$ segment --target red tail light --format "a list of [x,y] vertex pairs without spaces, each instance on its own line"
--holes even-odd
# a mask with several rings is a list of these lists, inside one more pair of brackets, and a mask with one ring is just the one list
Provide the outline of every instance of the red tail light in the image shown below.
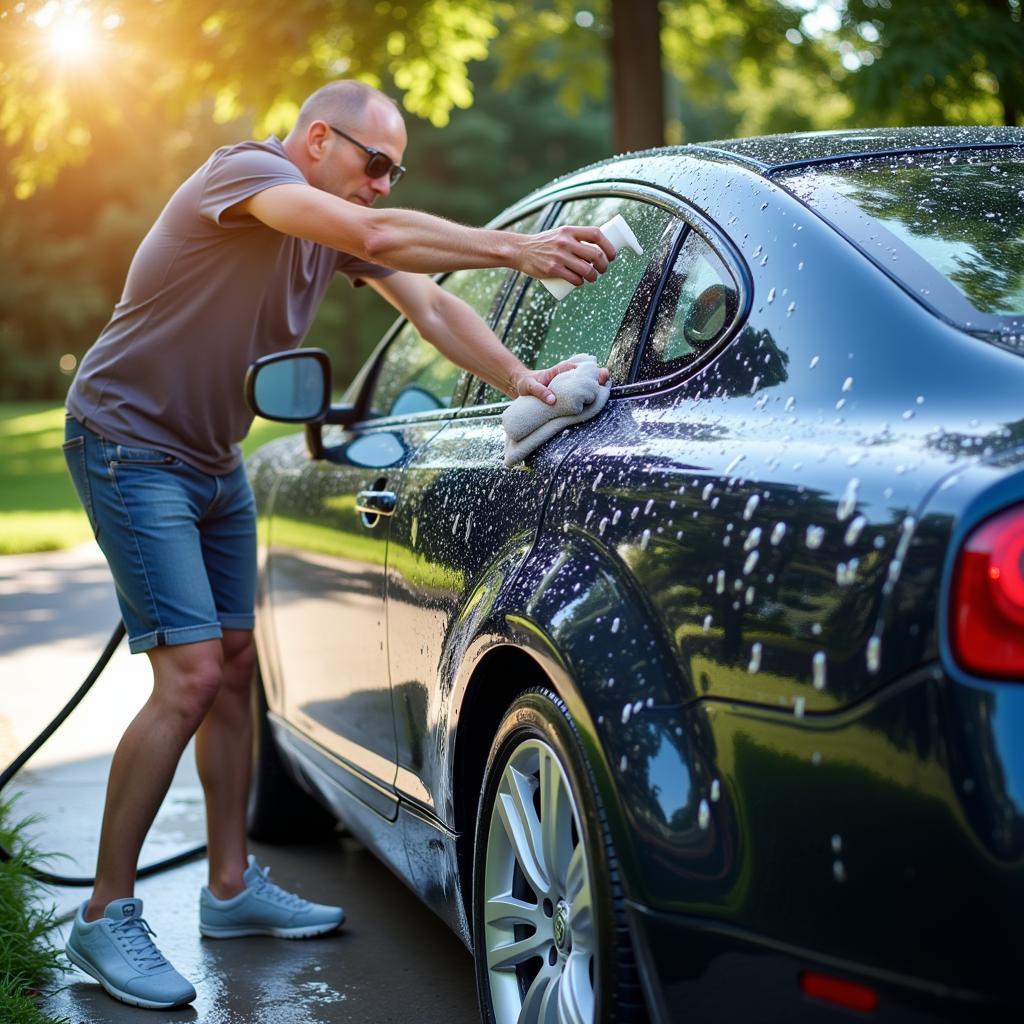
[[799,978],[800,989],[808,996],[851,1009],[869,1013],[877,1009],[878,1003],[878,996],[875,990],[867,986],[829,975],[808,971],[801,971]]
[[959,664],[972,673],[1003,678],[1024,678],[1024,507],[1015,507],[988,520],[968,537],[958,557],[953,583],[951,617],[953,651]]

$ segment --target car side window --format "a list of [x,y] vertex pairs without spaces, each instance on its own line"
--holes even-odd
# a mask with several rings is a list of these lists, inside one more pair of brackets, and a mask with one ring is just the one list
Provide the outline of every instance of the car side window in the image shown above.
[[[652,204],[616,196],[599,196],[569,201],[560,211],[555,224],[602,225],[620,213],[633,230],[645,254],[639,256],[627,249],[621,250],[604,275],[595,283],[576,287],[559,303],[539,280],[528,280],[519,297],[504,343],[530,368],[549,367],[579,352],[592,353],[602,365],[606,363],[630,309],[633,298],[652,261],[664,260],[664,239],[678,222],[669,211]],[[480,399],[486,404],[508,400],[507,396],[488,386]]]
[[[390,342],[378,370],[370,405],[373,414],[379,416],[396,416],[450,407],[463,370],[447,359],[421,335],[412,323],[407,321]],[[507,294],[512,275],[508,268],[493,268],[456,271],[441,280],[441,288],[464,301],[488,323],[493,323]],[[519,232],[534,230],[544,211],[532,213],[506,229]]]
[[701,235],[690,229],[665,281],[651,334],[642,354],[639,379],[654,379],[668,375],[693,362],[720,340],[732,325],[738,306],[738,293],[735,281],[723,262]]

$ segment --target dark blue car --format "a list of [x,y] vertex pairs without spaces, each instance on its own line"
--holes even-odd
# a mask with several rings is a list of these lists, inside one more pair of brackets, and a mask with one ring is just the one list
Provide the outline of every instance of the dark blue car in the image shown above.
[[1024,1020],[1024,193],[1024,129],[931,129],[785,135],[621,156],[551,183],[493,222],[516,231],[626,217],[645,255],[621,254],[605,276],[557,303],[540,283],[500,269],[450,273],[441,284],[474,307],[529,366],[588,351],[611,369],[612,395],[601,416],[556,436],[518,467],[503,467],[502,395],[448,363],[404,321],[390,331],[338,406],[301,410],[276,397],[280,380],[328,381],[323,354],[295,352],[261,365],[250,380],[253,403],[268,415],[314,422],[261,450],[250,464],[260,513],[260,751],[250,819],[255,836],[292,839],[341,817],[474,950],[483,1019],[501,1024],[589,1024],[600,1021]]

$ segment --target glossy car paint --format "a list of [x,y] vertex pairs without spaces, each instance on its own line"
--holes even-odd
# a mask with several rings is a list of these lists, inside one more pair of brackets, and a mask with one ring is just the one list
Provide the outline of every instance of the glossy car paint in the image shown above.
[[[1024,132],[937,130],[769,139],[624,157],[586,170],[521,203],[508,217],[593,189],[657,201],[710,240],[734,276],[740,311],[728,338],[702,364],[667,379],[638,382],[630,376],[658,281],[645,283],[608,359],[617,386],[603,415],[550,441],[522,467],[503,469],[500,407],[474,407],[470,381],[458,392],[469,405],[324,431],[327,458],[310,461],[300,437],[268,446],[251,463],[261,518],[260,656],[276,733],[298,773],[470,944],[467,863],[487,735],[517,690],[541,681],[556,688],[578,721],[611,822],[653,1018],[835,1019],[841,1012],[799,994],[798,972],[809,967],[874,984],[882,999],[875,1019],[933,1019],[1019,1009],[1024,826],[1024,689],[967,676],[953,662],[945,629],[949,582],[958,543],[987,514],[1024,501],[1024,358],[945,323],[769,176],[771,166],[881,149],[1024,142]],[[368,522],[353,510],[357,492],[385,488],[396,494],[395,515]],[[499,324],[516,308],[514,287],[492,314]]]

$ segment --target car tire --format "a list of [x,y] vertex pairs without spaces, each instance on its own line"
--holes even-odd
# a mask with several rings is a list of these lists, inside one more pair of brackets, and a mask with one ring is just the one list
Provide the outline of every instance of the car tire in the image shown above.
[[473,927],[477,986],[482,1018],[488,1024],[600,1024],[646,1020],[626,921],[623,894],[606,816],[572,716],[558,695],[545,688],[534,688],[523,693],[510,707],[496,732],[488,759],[476,821],[473,872]]
[[253,686],[253,752],[252,775],[247,814],[247,828],[250,839],[273,844],[324,841],[335,833],[337,826],[335,818],[296,783],[286,768],[274,740],[268,717],[268,708],[262,681],[258,671]]

